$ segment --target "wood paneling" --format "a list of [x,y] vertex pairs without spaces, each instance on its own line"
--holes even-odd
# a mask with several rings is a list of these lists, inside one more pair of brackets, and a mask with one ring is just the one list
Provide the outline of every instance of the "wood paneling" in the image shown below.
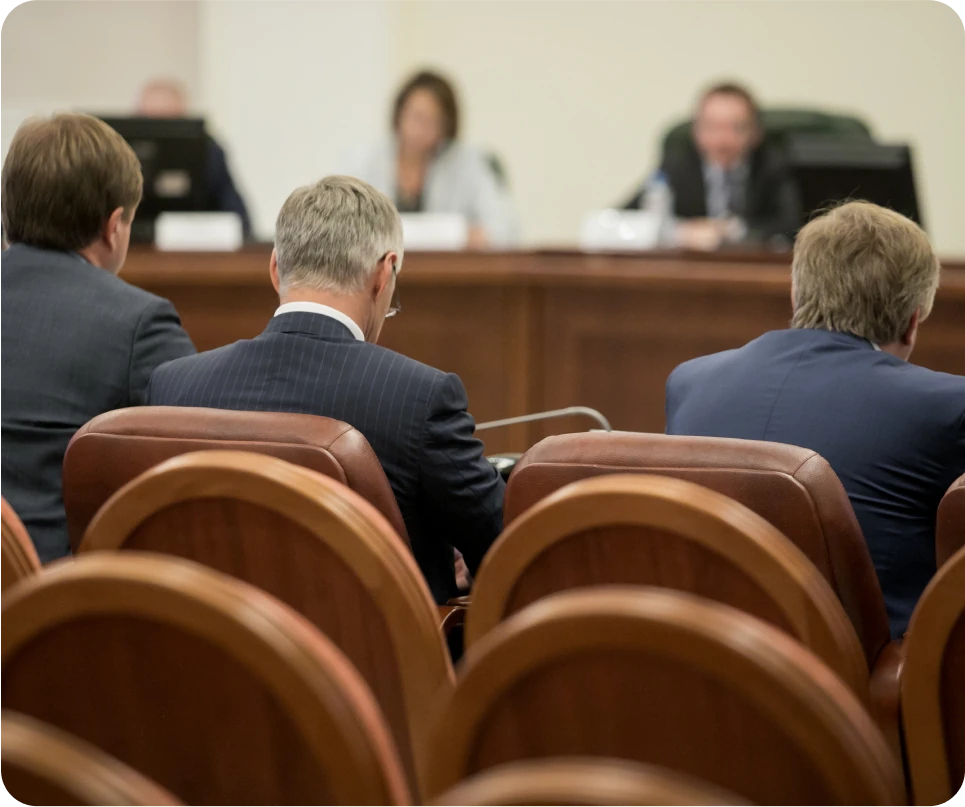
[[[419,253],[407,255],[400,281],[403,312],[385,325],[381,340],[383,345],[463,378],[473,413],[479,422],[569,405],[588,405],[603,411],[615,428],[661,432],[664,427],[664,386],[668,373],[683,360],[738,346],[768,330],[786,327],[790,317],[790,263],[788,254],[723,252],[708,255],[687,253],[599,254],[547,250],[509,253]],[[259,334],[278,303],[268,279],[268,247],[252,247],[238,253],[163,253],[141,249],[131,250],[124,278],[173,301],[199,350]],[[921,330],[914,361],[933,369],[965,375],[965,262],[948,262],[933,313]],[[481,433],[489,452],[522,450],[544,435],[588,428],[587,420],[575,419]]]

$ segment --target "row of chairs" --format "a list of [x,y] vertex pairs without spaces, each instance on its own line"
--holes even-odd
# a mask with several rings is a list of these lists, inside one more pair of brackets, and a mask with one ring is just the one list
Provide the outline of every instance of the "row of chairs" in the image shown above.
[[501,624],[470,652],[456,684],[438,693],[430,705],[420,783],[409,782],[383,713],[358,671],[332,642],[291,609],[256,588],[185,560],[133,552],[99,553],[60,563],[13,588],[3,600],[3,708],[65,731],[147,776],[187,803],[409,803],[420,794],[436,803],[534,803],[526,793],[491,801],[467,796],[482,774],[507,786],[499,771],[515,762],[588,756],[641,762],[684,782],[676,803],[773,803],[896,804],[904,798],[899,766],[859,700],[820,660],[784,633],[740,611],[670,590],[614,587],[563,592],[541,600]]
[[[723,537],[727,529],[740,531],[750,525],[759,531],[757,541],[765,547],[768,541],[777,547],[774,540],[766,535],[768,525],[760,523],[725,524],[723,533],[713,523],[714,502],[710,502],[702,525],[695,531],[717,536],[710,540],[678,543],[687,549],[668,553],[674,560],[674,568],[661,570],[658,555],[651,553],[640,563],[621,568],[620,557],[637,557],[645,543],[640,540],[638,528],[636,538],[615,534],[591,536],[594,525],[584,524],[576,531],[586,533],[576,541],[570,541],[565,553],[553,560],[553,552],[547,547],[526,550],[530,554],[520,565],[521,584],[515,583],[498,595],[498,585],[491,585],[487,579],[495,583],[507,577],[492,570],[507,566],[507,559],[513,560],[515,550],[533,545],[516,539],[514,531],[524,535],[542,520],[542,529],[552,528],[552,514],[559,505],[554,501],[547,503],[554,506],[532,508],[525,500],[527,496],[534,500],[549,490],[567,482],[570,477],[615,470],[638,470],[647,463],[680,476],[699,475],[720,487],[729,484],[743,497],[753,499],[759,488],[770,494],[760,499],[786,515],[788,510],[794,511],[795,498],[779,488],[790,479],[809,496],[821,491],[821,484],[833,494],[844,494],[832,473],[828,478],[826,464],[812,453],[790,447],[743,443],[725,447],[732,448],[732,457],[708,455],[700,441],[691,441],[689,445],[681,445],[682,438],[661,438],[649,435],[590,435],[546,441],[531,452],[518,467],[511,482],[507,497],[507,521],[513,521],[517,511],[527,510],[527,518],[511,525],[487,561],[474,590],[473,606],[470,612],[468,631],[470,645],[488,629],[485,622],[495,623],[546,593],[562,588],[589,584],[607,579],[611,582],[651,583],[709,593],[725,602],[732,601],[744,609],[770,620],[774,624],[787,630],[817,651],[851,686],[856,693],[867,702],[868,698],[867,668],[862,669],[859,650],[857,664],[855,660],[853,633],[841,629],[842,624],[847,625],[847,620],[840,618],[840,607],[833,596],[827,596],[827,590],[810,595],[811,610],[787,608],[793,597],[787,596],[787,587],[775,583],[783,574],[805,590],[819,591],[821,585],[815,585],[813,569],[799,557],[784,555],[779,563],[770,562],[771,569],[766,568],[769,552],[758,549],[753,557],[733,558],[720,548],[737,545]],[[88,446],[98,439],[129,449],[118,453],[117,458],[137,458],[139,450],[131,450],[131,439],[135,449],[146,441],[168,450],[174,442],[185,439],[184,431],[198,426],[194,419],[164,434],[151,434],[144,420],[135,428],[119,434],[118,429],[88,428],[81,435]],[[265,430],[255,426],[257,440],[253,439],[250,423],[245,433],[232,435],[233,442],[260,443],[259,448],[270,444],[276,451],[278,446],[285,447],[286,441],[272,441],[270,428],[266,439]],[[823,541],[805,549],[817,550],[818,557],[835,557],[834,546],[824,547],[821,543],[833,543],[848,531],[824,535]],[[206,431],[192,437],[191,448],[210,446],[213,434],[223,439],[226,429]],[[629,507],[635,491],[626,479],[627,490],[608,492],[615,498],[607,506],[607,511],[625,498]],[[721,585],[727,578],[721,575],[730,567],[746,575],[741,565],[754,567],[754,573],[747,579],[738,578]],[[721,567],[704,576],[711,579],[720,591],[714,592],[705,581],[696,580],[701,571],[707,571],[708,558]],[[815,496],[819,506],[814,510],[828,510],[828,502],[833,502],[833,496]],[[670,524],[635,524],[652,530],[673,531]],[[343,424],[334,424],[339,440],[353,432]],[[593,568],[594,561],[599,565],[601,557],[605,560],[608,555],[612,558],[608,569]],[[201,411],[200,416],[220,418],[238,413],[206,413]],[[574,514],[585,508],[575,499],[568,505]],[[766,602],[755,586],[765,592],[774,602]],[[602,494],[603,489],[584,492],[582,496]],[[150,410],[138,410],[139,417],[152,416]],[[632,553],[628,544],[621,550],[621,542],[634,541]],[[838,555],[848,561],[848,553],[839,548]],[[748,456],[749,449],[756,449],[761,456]],[[649,455],[643,452],[642,463],[640,448],[651,448]],[[839,583],[842,576],[830,574],[831,579]],[[628,452],[633,456],[620,456],[616,449]],[[306,429],[295,429],[295,434],[306,434]],[[833,522],[825,511],[824,523]],[[384,483],[384,477],[375,462],[379,477]],[[561,523],[569,523],[572,519],[565,515]],[[753,564],[759,564],[763,558],[766,566],[758,568]],[[788,456],[773,457],[777,452],[785,452]],[[871,701],[881,701],[879,680],[878,696]],[[650,442],[649,446],[638,445],[640,440]],[[809,538],[805,529],[798,538]],[[686,500],[689,494],[683,489],[681,496]],[[727,467],[728,458],[733,460],[731,469]],[[943,513],[950,511],[943,502]],[[849,564],[843,563],[843,568],[847,573]],[[874,678],[870,692],[875,693]],[[731,445],[740,441],[722,441]],[[791,485],[791,494],[799,492]],[[741,602],[740,597],[749,598],[748,602]],[[348,475],[343,473],[343,481],[348,481]],[[163,527],[157,526],[158,531],[167,532]],[[671,480],[663,480],[664,485],[671,484]],[[693,456],[685,456],[688,448]],[[645,509],[652,510],[653,501]],[[582,541],[584,547],[574,549]],[[620,571],[614,578],[613,569]],[[853,648],[848,653],[849,640]],[[324,419],[308,418],[313,422]],[[123,421],[125,413],[118,413]],[[591,441],[601,441],[597,446]],[[785,602],[781,602],[782,591]],[[715,558],[715,552],[722,557]],[[580,559],[581,552],[586,556]]]

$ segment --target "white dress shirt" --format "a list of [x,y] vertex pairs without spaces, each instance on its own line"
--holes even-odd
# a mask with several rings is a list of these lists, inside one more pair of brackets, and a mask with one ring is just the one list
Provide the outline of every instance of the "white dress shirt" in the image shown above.
[[346,326],[352,334],[356,340],[364,342],[365,338],[362,330],[354,320],[339,310],[322,304],[310,302],[290,302],[279,306],[275,312],[274,316],[291,313],[301,312],[318,314],[332,318]]

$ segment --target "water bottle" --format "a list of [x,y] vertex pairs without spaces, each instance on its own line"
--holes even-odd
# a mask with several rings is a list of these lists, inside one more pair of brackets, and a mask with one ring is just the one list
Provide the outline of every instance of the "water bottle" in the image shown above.
[[663,171],[657,170],[646,183],[643,209],[652,215],[657,223],[657,245],[662,246],[674,246],[674,203],[673,192]]

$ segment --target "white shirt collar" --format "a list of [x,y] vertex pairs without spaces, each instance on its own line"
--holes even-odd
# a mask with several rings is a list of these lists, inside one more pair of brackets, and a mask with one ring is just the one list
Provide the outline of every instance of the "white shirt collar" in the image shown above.
[[362,330],[354,320],[339,310],[325,305],[306,301],[307,302],[292,302],[281,305],[276,309],[274,316],[291,313],[300,312],[318,314],[332,318],[346,326],[356,340],[364,342],[365,338]]

